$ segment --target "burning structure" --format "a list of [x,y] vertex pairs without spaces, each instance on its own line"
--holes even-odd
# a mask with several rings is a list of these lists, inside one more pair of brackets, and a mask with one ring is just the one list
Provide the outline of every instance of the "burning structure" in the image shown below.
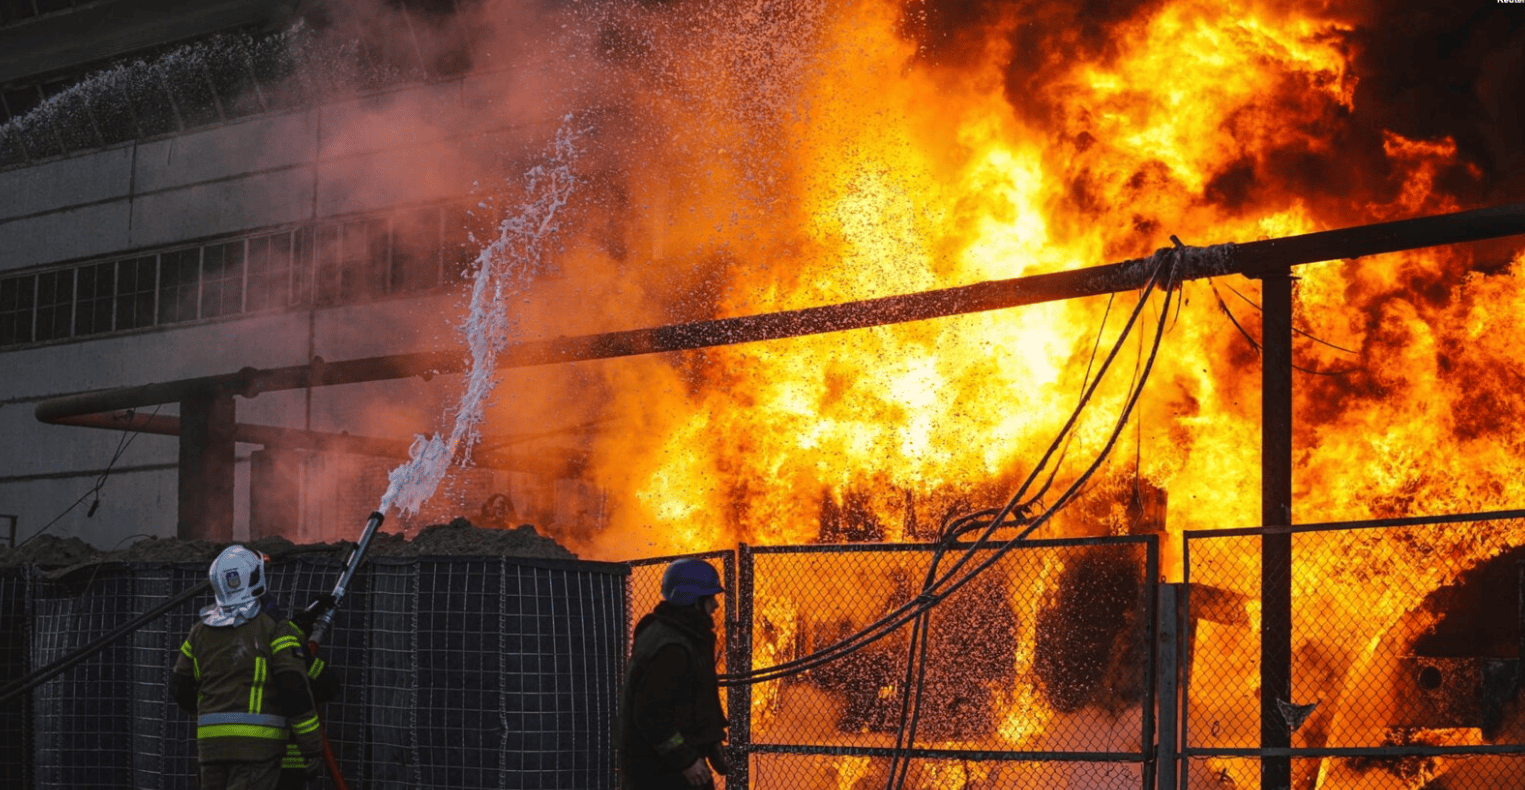
[[[633,327],[682,326],[1051,275],[1148,255],[1177,235],[1189,245],[1261,241],[1521,201],[1521,22],[1503,6],[1335,9],[1286,3],[1231,9],[1187,0],[1096,8],[1017,3],[875,2],[842,7],[760,0],[752,3],[338,4],[275,37],[227,38],[124,62],[6,123],[0,333],[10,403],[69,403],[82,392],[215,378],[229,387],[206,399],[187,385],[86,413],[149,434],[136,438],[38,425],[23,408],[0,413],[14,442],[0,485],[22,539],[46,527],[108,545],[141,533],[333,539],[373,503],[413,435],[434,432],[460,388],[457,323],[494,349],[559,349]],[[943,614],[946,624],[990,636],[967,647],[977,688],[928,682],[925,738],[1033,744],[1035,722],[1151,719],[1137,656],[1149,653],[1153,585],[1186,579],[1194,632],[1259,633],[1213,655],[1237,684],[1190,713],[1220,729],[1199,748],[1345,748],[1336,735],[1356,707],[1323,701],[1293,728],[1265,718],[1307,703],[1309,677],[1341,677],[1386,655],[1422,689],[1500,689],[1500,642],[1461,657],[1405,631],[1459,575],[1519,543],[1518,523],[1352,542],[1352,568],[1317,560],[1306,573],[1270,574],[1304,537],[1247,538],[1206,576],[1186,556],[1221,528],[1497,510],[1517,505],[1522,369],[1512,341],[1523,320],[1518,239],[1438,248],[1418,238],[1371,262],[1345,261],[1376,249],[1327,253],[1295,272],[1217,273],[1180,284],[1160,354],[1138,345],[1123,360],[1153,365],[1126,431],[1106,437],[1133,390],[1113,375],[1069,433],[1053,477],[1060,491],[1099,458],[1093,479],[1035,537],[1155,536],[1158,574],[1095,547],[1059,558],[1042,583],[977,616]],[[744,344],[746,322],[712,324],[736,338],[630,347],[664,355],[581,354],[578,364],[505,369],[437,508],[536,522],[587,557],[616,558],[754,545],[927,540],[956,515],[1003,502],[1066,423],[1134,302],[1103,287],[1085,298],[824,335],[780,329],[777,342]],[[755,664],[811,654],[919,593],[913,567],[874,600],[821,615],[774,585]],[[822,687],[849,677],[834,729],[889,736],[901,687],[882,682],[903,637],[816,673]],[[1365,627],[1307,628],[1288,604],[1324,582],[1383,604]],[[1393,713],[1419,729],[1511,731],[1503,707],[1450,701],[1447,714]],[[508,324],[484,328],[456,302],[465,281],[502,263],[493,303],[510,306]],[[1269,776],[1332,787],[1378,781],[1369,766],[1330,763]],[[1269,391],[1285,420],[1263,477],[1261,430]],[[756,695],[759,711],[814,692],[800,684]],[[1201,786],[1224,788],[1262,774],[1231,765]],[[15,36],[69,15],[32,15],[0,29]],[[18,67],[6,79],[16,93],[47,81]],[[1387,575],[1351,569],[1388,554]],[[929,667],[961,656],[933,642]],[[1027,675],[1041,679],[1027,698],[1011,688]],[[355,360],[387,370],[355,375]]]

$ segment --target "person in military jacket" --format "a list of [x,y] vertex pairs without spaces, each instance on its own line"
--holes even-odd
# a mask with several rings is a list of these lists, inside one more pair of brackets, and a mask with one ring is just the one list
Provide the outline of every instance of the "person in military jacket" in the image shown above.
[[714,567],[698,559],[688,559],[673,562],[664,573],[661,602],[637,624],[624,688],[621,695],[618,740],[621,773],[627,790],[678,790],[713,787],[712,769],[723,776],[728,770],[722,744],[727,723],[720,702],[715,660],[716,642],[713,614],[718,608],[717,596],[724,591]]
[[171,677],[170,694],[182,710],[195,716],[201,785],[204,790],[273,790],[278,782],[289,729],[304,758],[316,770],[322,750],[318,719],[308,685],[301,643],[286,621],[274,618],[262,609],[260,597],[266,592],[263,555],[236,544],[225,549],[212,564],[209,572],[217,602],[205,608],[180,649]]

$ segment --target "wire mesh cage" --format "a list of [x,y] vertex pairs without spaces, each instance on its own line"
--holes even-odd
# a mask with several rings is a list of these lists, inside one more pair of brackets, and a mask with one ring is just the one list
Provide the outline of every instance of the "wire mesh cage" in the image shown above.
[[[612,788],[615,782],[611,728],[622,661],[626,568],[613,564],[495,557],[377,558],[358,571],[321,654],[338,680],[339,696],[323,707],[325,729],[351,786],[382,788]],[[32,739],[11,786],[90,788],[190,788],[197,785],[194,723],[168,698],[167,681],[179,648],[209,594],[135,630],[108,648],[32,690],[22,726]],[[34,634],[26,661],[31,669],[45,667],[206,577],[203,565],[103,565],[53,581],[34,573],[0,577],[0,612],[10,612],[20,602],[36,611],[24,633]],[[332,559],[299,558],[270,567],[270,585],[277,607],[289,613],[330,588],[340,568]]]

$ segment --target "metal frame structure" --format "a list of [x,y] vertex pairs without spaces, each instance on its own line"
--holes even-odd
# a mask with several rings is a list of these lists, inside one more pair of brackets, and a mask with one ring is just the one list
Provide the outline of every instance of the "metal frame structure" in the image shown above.
[[[1291,267],[1302,264],[1525,234],[1525,203],[1224,246],[1219,255],[1187,257],[1175,276],[1181,281],[1236,273],[1264,280],[1263,308],[1262,519],[1268,538],[1261,547],[1266,567],[1290,567],[1292,518]],[[438,352],[387,356],[265,370],[246,368],[237,373],[63,396],[38,403],[35,416],[46,423],[100,425],[105,414],[165,403],[181,404],[179,535],[219,540],[231,537],[233,455],[239,429],[232,398],[267,391],[433,375],[463,370],[469,362],[459,353]],[[1151,257],[1089,268],[784,312],[529,342],[505,348],[498,358],[500,367],[519,367],[695,349],[885,325],[1137,289],[1146,284],[1156,267]],[[1290,746],[1290,729],[1275,715],[1275,700],[1287,698],[1290,687],[1290,579],[1263,576],[1262,746],[1275,752]],[[1275,755],[1263,762],[1262,786],[1286,787],[1290,780],[1290,760]],[[131,429],[136,419],[131,416],[109,427]]]

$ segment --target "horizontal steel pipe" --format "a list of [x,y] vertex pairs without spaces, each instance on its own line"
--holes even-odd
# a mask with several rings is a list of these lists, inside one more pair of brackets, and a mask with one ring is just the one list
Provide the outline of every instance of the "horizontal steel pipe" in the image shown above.
[[[1153,260],[1145,258],[1087,268],[790,311],[527,342],[506,347],[497,359],[499,367],[523,367],[696,349],[894,324],[1140,289],[1154,272]],[[1236,244],[1225,255],[1191,258],[1177,279],[1185,280],[1239,273],[1253,277],[1270,267],[1307,264],[1440,245],[1483,240],[1525,233],[1525,203]],[[316,359],[310,364],[261,370],[248,367],[236,373],[70,395],[42,401],[35,409],[39,420],[56,423],[65,417],[177,402],[191,392],[203,391],[252,397],[263,392],[454,373],[464,369],[469,360],[460,352],[422,352],[331,362]]]

